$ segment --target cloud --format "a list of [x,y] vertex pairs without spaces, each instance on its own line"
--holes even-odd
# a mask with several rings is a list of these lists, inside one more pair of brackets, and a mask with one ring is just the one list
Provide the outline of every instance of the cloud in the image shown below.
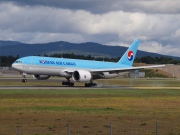
[[164,54],[168,54],[171,56],[175,55],[173,56],[178,56],[179,51],[178,50],[176,47],[172,47],[172,45],[168,45],[164,46],[160,43],[153,41],[149,42],[143,42],[140,47],[140,49],[145,51]]
[[114,2],[104,1],[77,0],[73,1],[60,3],[59,0],[54,0],[50,2],[45,0],[36,0],[26,1],[22,0],[4,1],[1,0],[0,9],[0,39],[7,40],[14,40],[23,42],[38,43],[57,41],[62,40],[70,42],[96,42],[108,45],[118,45],[129,46],[135,38],[140,38],[142,42],[141,43],[140,48],[146,51],[150,51],[158,53],[180,56],[178,50],[180,42],[179,40],[180,34],[180,15],[178,1],[172,2],[166,0],[164,1],[121,1],[111,0]]
[[48,0],[0,0],[0,2],[11,2],[15,4],[25,6],[23,5],[30,6],[45,6],[58,8],[74,10],[83,10],[96,14],[101,14],[106,13],[112,11],[117,11],[121,10],[127,12],[140,12],[151,13],[170,14],[175,14],[180,12],[180,1],[178,0],[97,0],[51,0],[52,1]]

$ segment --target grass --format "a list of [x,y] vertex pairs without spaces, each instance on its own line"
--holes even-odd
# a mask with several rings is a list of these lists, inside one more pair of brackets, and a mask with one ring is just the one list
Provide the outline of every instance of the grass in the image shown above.
[[124,96],[140,98],[148,97],[152,98],[160,95],[165,97],[168,96],[180,96],[179,93],[180,93],[178,89],[172,89],[174,88],[168,89],[160,89],[154,88],[153,90],[146,88],[143,87],[142,90],[138,88],[124,89],[93,89],[77,89],[79,90],[71,89],[65,89],[61,88],[61,90],[21,90],[0,90],[0,99],[7,98],[3,95],[10,96],[10,98],[12,94],[13,98],[15,95],[22,96],[22,98],[27,96],[31,97],[35,96],[40,97],[44,96],[55,97],[59,97],[63,96],[68,98],[73,97],[81,97],[85,98],[88,96],[97,97],[101,96],[108,97],[114,96],[112,97],[124,97]]
[[180,124],[179,120],[180,116],[180,90],[171,88],[172,89],[144,89],[132,88],[130,89],[96,89],[62,90],[64,89],[58,90],[0,90],[0,127],[1,125],[0,134],[4,135],[15,134],[17,133],[17,126],[21,126],[21,133],[26,135],[30,134],[33,135],[37,134],[40,135],[49,134],[47,135],[67,134],[67,124],[71,124],[71,135],[82,135],[86,134],[93,135],[95,134],[100,135],[104,135],[109,133],[110,121],[113,125],[113,135],[117,135],[121,134],[125,135],[138,134],[142,134],[155,135],[155,123],[158,122],[159,126],[159,134],[168,135],[172,134],[177,135],[180,133]]
[[168,73],[161,70],[155,69],[142,69],[139,71],[144,72],[145,72],[146,77],[150,77],[154,78],[158,77],[156,78],[167,78],[174,77],[170,74],[168,74]]

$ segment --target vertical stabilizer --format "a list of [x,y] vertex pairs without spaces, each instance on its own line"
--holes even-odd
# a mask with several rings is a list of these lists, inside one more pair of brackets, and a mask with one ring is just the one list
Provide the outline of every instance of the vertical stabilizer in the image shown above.
[[128,49],[121,58],[118,62],[120,64],[124,64],[130,66],[132,66],[133,63],[135,58],[136,54],[140,41],[140,39],[138,39],[134,40],[134,41]]

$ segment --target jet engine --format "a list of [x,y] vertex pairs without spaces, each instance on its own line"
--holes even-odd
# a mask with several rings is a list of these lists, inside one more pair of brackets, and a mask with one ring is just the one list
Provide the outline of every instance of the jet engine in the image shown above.
[[50,78],[52,76],[46,75],[33,75],[33,79],[34,78],[38,80],[46,80]]
[[76,70],[78,71],[74,71],[72,75],[73,80],[76,81],[83,82],[87,82],[91,80],[92,78],[92,76],[90,72],[85,70]]

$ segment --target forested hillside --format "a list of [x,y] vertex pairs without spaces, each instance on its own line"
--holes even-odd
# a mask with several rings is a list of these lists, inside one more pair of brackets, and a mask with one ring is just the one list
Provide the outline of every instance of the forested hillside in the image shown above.
[[[120,57],[124,54],[127,49],[127,47],[120,46],[116,46],[104,45],[96,43],[91,42],[81,43],[72,43],[61,41],[56,42],[32,44],[22,43],[14,41],[0,41],[0,56],[9,56],[11,55],[16,57],[18,55],[21,57],[27,56],[38,55],[38,54],[42,55],[46,53],[46,54],[50,55],[54,53],[66,53],[70,54],[72,53],[80,55],[85,55],[85,56],[89,55],[99,57],[106,57],[111,58],[111,57],[115,58]],[[175,59],[180,60],[180,58],[178,57],[164,55],[155,53],[138,50],[136,58],[137,57],[139,58],[149,56],[154,58],[157,57],[159,58],[163,56],[166,57]]]

